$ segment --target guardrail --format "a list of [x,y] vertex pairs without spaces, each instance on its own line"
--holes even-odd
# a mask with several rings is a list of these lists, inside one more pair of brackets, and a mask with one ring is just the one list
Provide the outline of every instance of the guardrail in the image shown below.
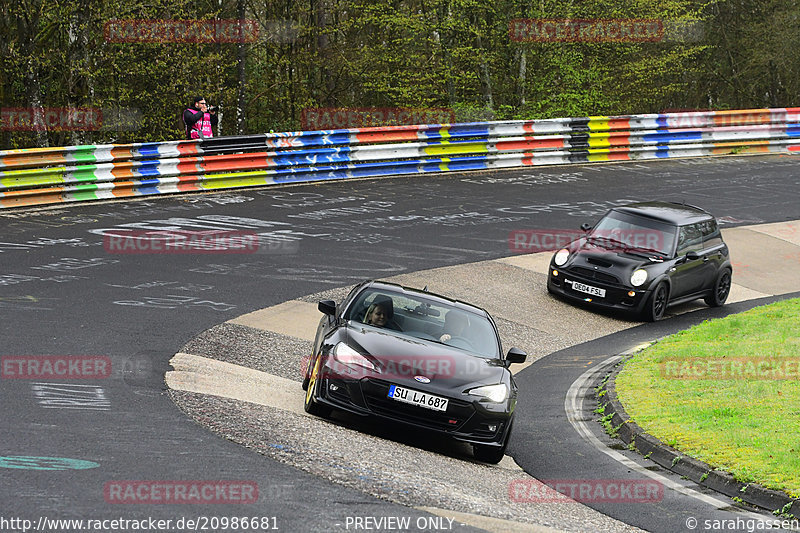
[[533,120],[381,127],[324,131],[304,131],[215,138],[197,141],[174,141],[120,145],[96,145],[0,151],[0,208],[5,208],[114,198],[335,179],[577,163],[751,153],[800,152],[800,108],[783,108]]

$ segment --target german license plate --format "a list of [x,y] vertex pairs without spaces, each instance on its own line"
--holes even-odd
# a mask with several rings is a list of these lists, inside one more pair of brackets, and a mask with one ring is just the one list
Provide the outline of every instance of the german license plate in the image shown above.
[[[606,291],[605,289],[587,285],[576,281],[571,281],[573,290],[599,297],[605,297]],[[570,282],[567,280],[568,284]]]
[[395,400],[425,408],[438,411],[446,411],[448,403],[448,399],[394,385],[390,385],[388,397]]

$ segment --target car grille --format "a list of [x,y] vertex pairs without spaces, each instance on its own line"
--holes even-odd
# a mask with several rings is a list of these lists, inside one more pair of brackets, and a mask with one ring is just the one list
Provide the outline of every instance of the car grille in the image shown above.
[[588,279],[609,283],[620,284],[619,279],[615,276],[606,273],[583,267],[573,267],[568,271],[570,272]]
[[474,413],[474,409],[470,403],[449,398],[447,412],[436,411],[404,403],[388,398],[389,383],[381,380],[365,379],[362,383],[362,389],[366,403],[370,410],[379,415],[402,420],[418,425],[434,429],[455,431],[459,429]]

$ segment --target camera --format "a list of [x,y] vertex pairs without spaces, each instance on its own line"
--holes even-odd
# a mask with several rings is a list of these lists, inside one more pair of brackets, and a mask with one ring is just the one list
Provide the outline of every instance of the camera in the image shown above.
[[220,106],[218,105],[211,105],[207,107],[207,111],[210,112],[214,112],[218,111]]

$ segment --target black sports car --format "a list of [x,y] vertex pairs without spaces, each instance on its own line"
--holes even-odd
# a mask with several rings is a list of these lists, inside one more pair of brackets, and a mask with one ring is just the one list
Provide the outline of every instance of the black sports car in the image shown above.
[[502,458],[512,430],[517,391],[509,365],[526,361],[526,353],[512,347],[504,358],[495,322],[485,310],[460,301],[453,300],[427,292],[380,281],[368,281],[356,286],[341,304],[330,301],[319,301],[318,308],[324,314],[318,327],[312,355],[307,365],[303,385],[306,392],[305,411],[325,418],[335,409],[425,429],[471,444],[476,459],[497,464]]
[[728,247],[723,241],[716,219],[709,213],[695,206],[664,202],[646,202],[612,208],[594,227],[584,224],[585,236],[575,240],[554,255],[550,263],[547,286],[549,292],[600,307],[632,311],[650,321],[661,320],[668,306],[701,298],[710,306],[720,306],[726,301],[731,287],[732,269]]

